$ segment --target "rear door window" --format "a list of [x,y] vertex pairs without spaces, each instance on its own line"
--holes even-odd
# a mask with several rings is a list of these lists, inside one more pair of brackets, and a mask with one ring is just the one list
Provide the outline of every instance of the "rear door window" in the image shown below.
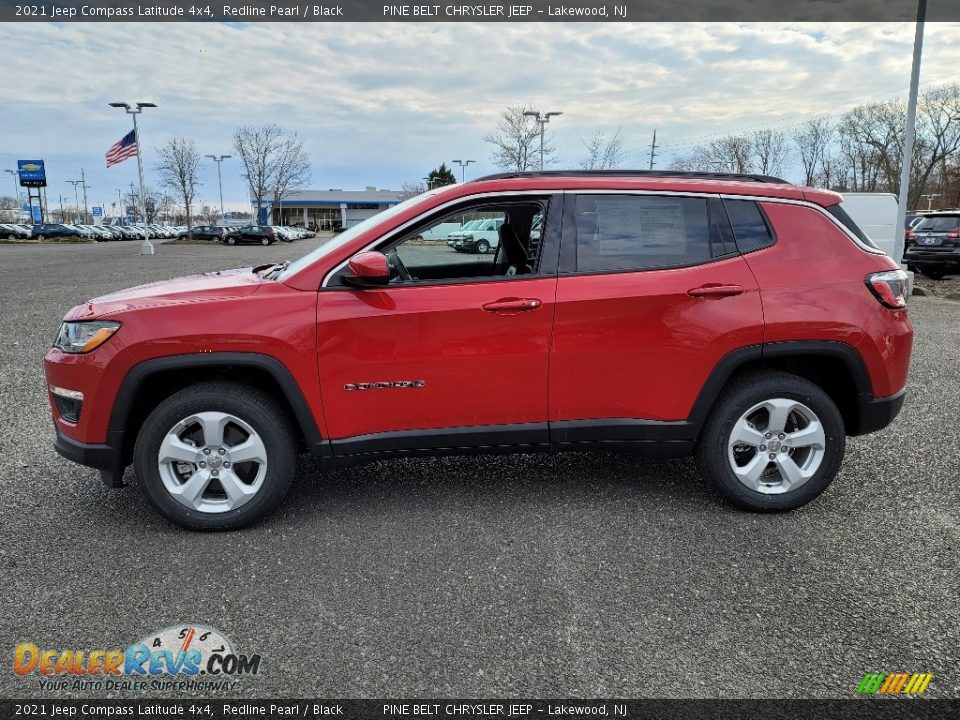
[[707,198],[637,195],[582,194],[577,196],[575,209],[577,241],[576,246],[576,267],[578,272],[603,272],[639,270],[688,266],[709,261],[711,257],[710,228],[707,209]]

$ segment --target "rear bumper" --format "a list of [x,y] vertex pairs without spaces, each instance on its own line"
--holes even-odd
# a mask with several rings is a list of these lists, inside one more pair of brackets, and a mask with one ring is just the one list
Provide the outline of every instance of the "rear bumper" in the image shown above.
[[861,435],[878,431],[890,424],[899,413],[904,403],[906,390],[905,388],[892,396],[879,398],[861,399],[860,404],[860,423],[857,434]]
[[954,265],[960,264],[960,248],[935,250],[916,246],[912,246],[904,253],[903,262],[908,264],[917,266],[934,264],[939,265],[943,264]]
[[125,486],[122,479],[124,469],[122,458],[122,433],[117,431],[108,432],[108,441],[104,444],[91,444],[78,441],[68,437],[57,430],[54,445],[55,450],[63,457],[75,463],[100,470],[101,479],[107,487],[116,488]]

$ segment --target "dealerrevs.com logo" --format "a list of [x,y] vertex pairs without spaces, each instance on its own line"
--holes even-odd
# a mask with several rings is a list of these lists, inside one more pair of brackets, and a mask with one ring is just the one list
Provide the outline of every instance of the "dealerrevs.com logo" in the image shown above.
[[54,691],[155,691],[160,690],[209,691],[234,690],[239,683],[237,678],[256,675],[260,672],[261,658],[259,654],[242,654],[235,651],[231,642],[223,633],[209,627],[186,625],[170,627],[148,635],[124,649],[116,648],[75,649],[69,648],[43,648],[28,642],[18,644],[14,651],[13,671],[20,676],[39,676],[40,689]]

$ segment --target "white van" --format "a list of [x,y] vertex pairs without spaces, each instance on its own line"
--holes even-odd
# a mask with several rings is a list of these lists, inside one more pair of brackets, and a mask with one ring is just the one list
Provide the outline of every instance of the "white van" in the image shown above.
[[[841,206],[865,234],[882,250],[890,257],[894,257],[898,204],[898,198],[893,193],[863,193],[852,192],[844,193]],[[899,228],[900,235],[904,234],[904,228]],[[901,258],[893,258],[899,262]]]

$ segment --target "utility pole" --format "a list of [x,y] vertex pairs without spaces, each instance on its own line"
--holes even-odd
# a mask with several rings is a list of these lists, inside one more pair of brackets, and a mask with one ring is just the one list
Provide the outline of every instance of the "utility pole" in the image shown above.
[[657,130],[654,128],[653,134],[653,138],[651,143],[649,163],[649,170],[653,170],[654,166],[655,150],[657,146],[656,139]]
[[63,201],[62,194],[59,194],[60,216],[60,222],[62,223],[64,222],[64,218]]
[[452,160],[453,163],[457,163],[461,168],[461,183],[465,182],[465,169],[469,164],[477,162],[474,160],[467,160],[463,161],[459,160]]
[[562,111],[553,111],[542,114],[538,111],[527,111],[522,114],[533,117],[540,127],[540,171],[544,171],[544,153],[545,131],[545,125],[550,122],[551,117],[563,115]]
[[118,187],[117,191],[118,195],[118,203],[117,218],[120,218],[122,211],[124,218],[126,214],[122,198],[122,191]]
[[141,249],[141,255],[153,255],[155,251],[153,246],[149,239],[149,234],[147,226],[146,200],[142,158],[142,148],[138,128],[137,115],[142,113],[144,108],[156,108],[154,103],[137,102],[135,108],[131,108],[130,104],[123,102],[108,103],[112,107],[124,108],[127,114],[132,115],[137,153],[138,170],[140,183],[141,201],[143,216],[143,232],[144,240]]
[[904,242],[905,215],[909,198],[909,185],[912,168],[912,159],[915,134],[916,113],[925,18],[926,12],[926,0],[919,0],[914,42],[912,66],[901,168],[897,220],[894,238],[894,261],[899,263],[903,260]]

